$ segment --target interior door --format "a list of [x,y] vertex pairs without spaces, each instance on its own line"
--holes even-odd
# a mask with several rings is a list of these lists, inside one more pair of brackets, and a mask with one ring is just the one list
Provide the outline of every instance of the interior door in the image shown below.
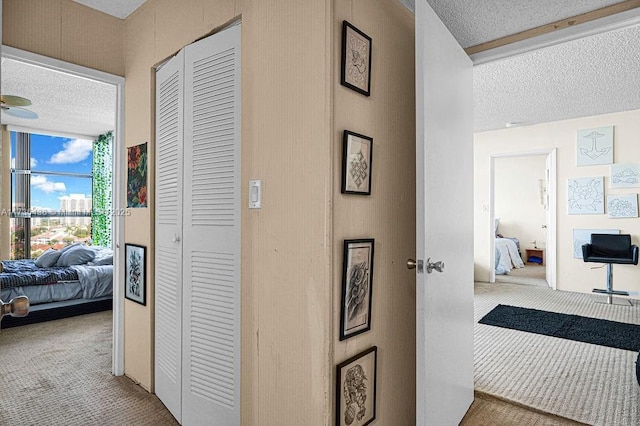
[[240,182],[241,176],[240,135],[241,27],[237,25],[188,46],[185,50],[185,143],[184,240],[183,341],[182,421],[184,425],[214,423],[221,426],[240,425]]
[[472,62],[425,0],[416,0],[416,120],[417,131],[416,154],[417,202],[417,258],[425,261],[423,267],[418,263],[416,284],[417,288],[417,425],[454,425],[460,422],[473,400],[473,151],[473,93]]
[[548,285],[555,290],[557,288],[556,273],[556,149],[552,149],[546,159],[546,216],[546,226],[545,263],[546,267],[545,274]]
[[155,392],[176,419],[181,422],[181,408],[182,354],[181,350],[182,330],[182,250],[181,238],[182,234],[183,140],[183,86],[184,52],[181,52],[162,66],[156,73],[156,202],[155,237]]

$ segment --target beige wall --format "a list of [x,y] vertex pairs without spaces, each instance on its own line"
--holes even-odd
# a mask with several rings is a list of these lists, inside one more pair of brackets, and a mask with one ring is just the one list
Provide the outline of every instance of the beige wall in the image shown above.
[[[637,136],[640,132],[640,111],[631,111],[488,132],[476,133],[475,138],[475,244],[476,280],[487,281],[489,273],[489,242],[490,229],[489,213],[482,208],[489,205],[489,174],[491,154],[521,152],[557,147],[557,289],[589,293],[593,287],[603,288],[605,284],[605,269],[591,270],[591,265],[573,257],[572,229],[586,229],[613,228],[632,235],[632,242],[640,245],[640,218],[610,219],[607,214],[591,215],[567,215],[567,183],[569,178],[599,176],[605,176],[605,195],[640,193],[640,188],[620,189],[610,189],[610,169],[609,165],[587,166],[576,167],[576,135],[578,130],[614,125],[614,163],[640,163],[640,151],[637,144]],[[639,294],[638,267],[629,265],[615,265],[614,270],[614,288],[631,291],[636,299]]]
[[519,239],[521,252],[524,259],[524,249],[533,247],[532,241],[536,240],[536,246],[543,248],[546,237],[545,229],[541,227],[546,224],[546,210],[541,202],[539,180],[545,180],[546,156],[535,156],[509,157],[496,158],[494,163],[495,209],[495,217],[500,218],[499,233],[506,237],[514,237]]
[[24,50],[117,75],[124,76],[124,68],[122,52],[123,21],[116,18],[81,5],[70,0],[3,0],[3,44]]
[[[406,268],[406,259],[415,255],[415,138],[414,17],[398,2],[382,0],[336,1],[336,14],[333,24],[334,49],[333,88],[334,95],[333,170],[334,241],[333,246],[333,286],[334,326],[332,337],[335,342],[334,362],[337,364],[371,346],[378,345],[377,425],[415,425],[415,273]],[[339,343],[340,311],[343,262],[343,240],[355,238],[374,238],[375,242],[371,330]],[[347,20],[373,39],[371,96],[367,97],[340,85],[340,63],[342,20]],[[373,137],[373,175],[371,196],[341,194],[341,160],[344,129]]]

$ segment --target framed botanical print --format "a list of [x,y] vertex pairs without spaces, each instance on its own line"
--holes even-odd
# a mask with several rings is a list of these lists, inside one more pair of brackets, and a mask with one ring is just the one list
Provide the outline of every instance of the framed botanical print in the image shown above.
[[142,305],[146,305],[146,247],[138,245],[126,243],[125,246],[125,296],[126,298]]
[[342,42],[341,75],[341,84],[366,96],[370,96],[371,74],[371,61],[372,39],[347,21],[343,21]]

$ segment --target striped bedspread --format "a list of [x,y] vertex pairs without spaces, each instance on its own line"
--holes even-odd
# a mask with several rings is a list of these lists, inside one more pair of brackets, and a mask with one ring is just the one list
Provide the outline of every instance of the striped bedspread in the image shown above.
[[22,286],[43,285],[47,285],[66,280],[78,280],[78,275],[77,271],[70,267],[61,267],[41,268],[35,265],[35,261],[31,259],[27,260],[6,260],[2,262],[4,267],[2,273],[0,273],[0,289],[7,289]]

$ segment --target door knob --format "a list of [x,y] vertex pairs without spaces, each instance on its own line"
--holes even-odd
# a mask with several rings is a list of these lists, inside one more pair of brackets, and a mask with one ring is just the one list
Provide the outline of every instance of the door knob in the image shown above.
[[0,300],[0,312],[1,314],[0,319],[6,315],[10,315],[14,317],[22,317],[26,316],[29,312],[30,305],[29,300],[27,296],[18,296],[11,300],[10,302],[6,303]]
[[417,265],[416,261],[413,259],[408,259],[406,265],[408,269],[415,269]]
[[443,272],[444,268],[444,262],[441,261],[433,262],[430,261],[430,257],[427,260],[427,273],[431,273],[434,269],[439,272]]

